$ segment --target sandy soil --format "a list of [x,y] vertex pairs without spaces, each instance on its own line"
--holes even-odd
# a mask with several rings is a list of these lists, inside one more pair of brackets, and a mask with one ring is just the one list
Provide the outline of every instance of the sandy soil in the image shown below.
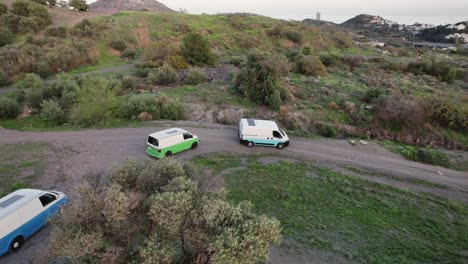
[[[38,184],[44,188],[54,188],[64,191],[69,191],[72,187],[81,182],[84,174],[108,169],[111,164],[125,160],[127,157],[148,158],[145,152],[146,140],[147,135],[156,131],[172,127],[181,127],[193,132],[200,137],[201,142],[198,148],[175,156],[180,159],[188,159],[198,155],[211,153],[264,154],[275,156],[271,158],[263,158],[262,162],[268,164],[275,163],[282,160],[293,161],[308,161],[373,181],[413,191],[430,193],[434,195],[468,203],[468,173],[456,171],[434,166],[408,161],[378,145],[374,144],[353,146],[346,141],[340,140],[325,140],[293,138],[291,146],[283,150],[273,148],[255,147],[251,149],[239,144],[236,127],[196,122],[182,121],[178,122],[155,122],[153,127],[74,131],[68,132],[23,132],[8,130],[0,128],[0,144],[26,142],[47,142],[52,144],[58,149],[67,150],[58,154],[65,156],[47,158],[52,161]],[[0,258],[0,263],[28,263],[30,259],[40,248],[48,232],[47,228],[27,241],[25,248],[17,254]],[[272,253],[272,263],[283,263],[285,252],[275,248]],[[439,188],[417,184],[416,179],[443,186]],[[362,169],[365,173],[358,173],[345,169],[350,167]],[[295,263],[303,263],[300,256]],[[398,178],[388,178],[389,174]]]

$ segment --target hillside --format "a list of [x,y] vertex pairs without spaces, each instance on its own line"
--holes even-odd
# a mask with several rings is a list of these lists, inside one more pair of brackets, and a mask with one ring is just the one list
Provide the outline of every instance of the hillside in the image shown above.
[[99,10],[103,9],[106,10],[131,11],[141,11],[164,12],[175,12],[163,4],[157,1],[153,0],[99,0],[90,4],[91,10],[95,9]]

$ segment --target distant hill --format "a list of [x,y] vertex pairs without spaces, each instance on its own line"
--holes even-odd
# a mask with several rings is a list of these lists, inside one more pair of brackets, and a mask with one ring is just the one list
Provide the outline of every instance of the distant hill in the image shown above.
[[320,20],[312,19],[304,19],[303,22],[304,23],[311,25],[318,26],[329,26],[334,27],[332,26],[337,26],[337,24],[333,22]]
[[126,11],[124,10],[133,11],[141,11],[164,12],[176,12],[165,5],[157,1],[153,0],[99,0],[90,4],[90,9],[100,9],[111,10]]
[[436,26],[429,24],[416,23],[412,25],[399,24],[396,22],[377,16],[361,14],[340,24],[340,26],[347,28],[355,32],[371,38],[392,37],[405,37],[409,38],[416,37],[416,40],[434,42],[455,43],[457,37],[461,43],[468,43],[468,21],[461,22],[454,24],[449,24]]

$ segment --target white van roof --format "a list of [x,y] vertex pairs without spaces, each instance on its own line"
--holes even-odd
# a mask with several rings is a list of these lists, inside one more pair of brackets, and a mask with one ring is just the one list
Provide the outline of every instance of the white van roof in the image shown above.
[[179,128],[172,128],[170,129],[169,129],[154,133],[149,135],[151,137],[158,139],[163,139],[171,137],[175,135],[186,133],[188,132],[184,130]]
[[18,209],[23,206],[45,193],[46,192],[41,190],[27,189],[20,189],[0,199],[0,219],[2,219]]
[[241,119],[244,128],[251,127],[256,127],[261,129],[276,130],[276,131],[279,130],[278,125],[273,121],[267,120],[247,119]]

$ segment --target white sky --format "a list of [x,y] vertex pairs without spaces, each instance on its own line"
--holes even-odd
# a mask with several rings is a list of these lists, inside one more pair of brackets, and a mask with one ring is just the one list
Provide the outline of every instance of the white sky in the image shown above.
[[[295,19],[314,18],[317,11],[322,13],[322,20],[329,20],[337,22],[341,22],[358,14],[366,14],[379,15],[385,18],[395,20],[401,23],[412,23],[416,22],[440,24],[441,23],[453,23],[468,20],[468,0],[347,0],[324,0],[320,1],[308,0],[283,0],[279,1],[269,0],[235,0],[227,1],[205,0],[159,0],[173,10],[183,8],[194,14],[207,13],[211,14],[227,12],[247,12],[260,14],[285,19]],[[88,0],[89,4],[95,0]]]

